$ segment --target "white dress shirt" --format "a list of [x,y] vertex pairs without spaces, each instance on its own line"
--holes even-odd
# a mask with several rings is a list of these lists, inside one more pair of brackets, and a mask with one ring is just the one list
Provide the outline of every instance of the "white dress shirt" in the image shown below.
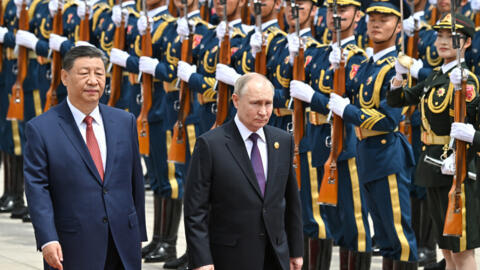
[[[106,147],[106,142],[105,131],[102,118],[99,111],[98,105],[90,114],[93,119],[92,126],[100,151],[104,170],[105,172],[107,150]],[[74,118],[76,124],[84,140],[86,145],[86,130],[87,126],[84,120],[86,115],[76,108],[70,101],[67,96],[67,102],[70,109]]]
[[[255,132],[259,135],[257,143],[261,157],[265,176],[265,180],[267,180],[268,163],[267,154],[267,149],[266,140],[263,127]],[[251,158],[251,154],[253,143],[249,138],[249,137],[253,132],[248,129],[239,119],[237,114],[234,119],[236,125],[244,142],[249,158]]]
[[384,56],[393,51],[396,51],[396,46],[391,46],[391,47],[384,49],[378,52],[373,55],[373,59],[375,62],[382,58]]

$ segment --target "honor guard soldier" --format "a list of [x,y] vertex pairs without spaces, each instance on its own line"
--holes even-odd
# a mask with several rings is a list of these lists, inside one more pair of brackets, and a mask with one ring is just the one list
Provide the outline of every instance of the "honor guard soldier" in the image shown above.
[[392,77],[395,72],[394,67],[397,54],[395,45],[396,37],[401,30],[401,16],[410,17],[410,11],[407,4],[399,1],[371,1],[365,12],[370,16],[367,25],[369,37],[373,42],[374,55],[369,60],[360,66],[353,81],[347,87],[347,99],[333,93],[330,96],[329,107],[337,115],[343,118],[344,122],[355,125],[358,140],[357,149],[357,161],[359,180],[364,189],[368,208],[373,221],[376,242],[379,246],[383,261],[383,269],[417,269],[417,250],[415,236],[410,224],[411,208],[408,186],[410,183],[411,171],[415,165],[412,150],[407,140],[398,130],[398,125],[402,117],[401,109],[389,107],[384,100]]
[[442,66],[438,67],[423,81],[411,88],[402,88],[402,75],[407,72],[409,59],[405,57],[398,59],[395,65],[397,74],[392,81],[391,90],[387,94],[387,103],[394,107],[419,104],[422,117],[422,150],[415,180],[417,184],[426,187],[429,212],[432,218],[438,244],[446,261],[446,269],[477,269],[473,250],[480,246],[480,233],[473,224],[479,219],[479,211],[472,210],[480,201],[475,191],[478,182],[466,178],[462,185],[463,202],[461,206],[463,218],[461,233],[461,237],[446,236],[444,230],[450,190],[455,169],[455,158],[453,154],[446,158],[441,173],[437,167],[433,167],[428,160],[437,160],[441,164],[441,158],[447,156],[451,137],[472,143],[473,137],[469,139],[461,135],[473,130],[473,126],[461,123],[448,124],[454,122],[453,115],[456,110],[453,97],[456,89],[461,89],[463,71],[466,78],[465,94],[466,110],[466,120],[476,125],[478,103],[480,99],[478,95],[479,82],[476,76],[466,68],[463,58],[466,50],[470,49],[471,39],[474,34],[474,25],[472,21],[462,14],[456,14],[456,28],[460,33],[459,47],[461,59],[457,59],[457,52],[452,43],[452,14],[448,14],[432,27],[438,32],[435,44],[443,61]]
[[203,37],[199,45],[197,45],[193,51],[193,63],[191,64],[181,61],[178,62],[177,74],[178,78],[188,83],[189,87],[197,94],[197,99],[201,105],[199,109],[199,135],[211,129],[216,119],[217,107],[217,95],[215,86],[218,86],[215,77],[216,66],[220,58],[220,43],[225,37],[227,27],[225,21],[223,21],[224,15],[228,21],[228,37],[230,40],[230,52],[228,52],[229,59],[238,50],[247,33],[251,31],[253,27],[242,24],[241,19],[241,11],[247,0],[232,0],[226,1],[226,8],[227,14],[224,14],[224,5],[218,0],[213,2],[217,14],[222,20],[218,26],[209,30]]
[[[323,176],[331,171],[324,172],[324,165],[330,153],[330,149],[326,146],[326,142],[331,135],[330,123],[327,122],[328,106],[328,96],[334,87],[333,79],[335,71],[334,66],[339,65],[341,52],[338,46],[340,42],[345,58],[345,75],[349,81],[354,78],[359,67],[366,58],[366,53],[357,46],[354,34],[355,25],[361,18],[361,1],[336,1],[328,0],[327,5],[326,23],[335,42],[326,47],[320,47],[310,60],[307,55],[305,75],[308,84],[295,80],[290,83],[290,95],[305,102],[310,104],[310,111],[307,118],[310,126],[307,130],[307,140],[311,142],[310,149],[304,156],[310,169],[310,180],[304,182],[303,175],[308,175],[308,170],[302,170],[302,180],[301,191],[302,203],[307,212],[317,212],[323,216],[327,229],[327,237],[333,239],[336,245],[340,246],[340,265],[346,269],[369,269],[371,258],[371,241],[368,224],[366,208],[363,197],[363,188],[359,182],[356,166],[356,139],[352,123],[345,125],[345,135],[343,141],[343,151],[338,160],[338,203],[336,207],[311,205],[317,203],[319,193],[317,189]],[[341,19],[339,29],[341,36],[338,43],[334,20],[337,15]],[[310,238],[321,235],[316,233],[312,234],[312,226],[305,226],[306,232]],[[318,179],[312,179],[312,169]],[[311,219],[304,224],[312,223]],[[320,185],[327,185],[323,181]]]

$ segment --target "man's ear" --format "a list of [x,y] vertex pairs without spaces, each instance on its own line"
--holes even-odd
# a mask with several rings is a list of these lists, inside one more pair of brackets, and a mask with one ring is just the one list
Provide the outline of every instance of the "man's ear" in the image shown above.
[[237,110],[238,108],[238,104],[239,96],[237,94],[233,93],[232,96],[232,100],[234,105]]
[[67,82],[66,84],[68,76],[68,71],[64,70],[66,69],[61,69],[61,80],[64,85],[67,86]]

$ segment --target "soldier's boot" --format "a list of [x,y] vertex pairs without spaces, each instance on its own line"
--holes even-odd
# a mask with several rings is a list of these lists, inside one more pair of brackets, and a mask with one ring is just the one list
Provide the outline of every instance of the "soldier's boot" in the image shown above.
[[150,253],[160,248],[161,236],[161,230],[162,208],[162,203],[164,199],[162,198],[158,195],[154,193],[154,217],[153,234],[151,242],[149,244],[142,248],[141,253],[142,251],[142,258],[144,258]]
[[347,248],[341,247],[340,246],[339,252],[339,256],[340,270],[348,270],[349,268],[349,251]]
[[369,270],[371,265],[372,253],[370,252],[362,252],[350,251],[349,256],[349,263],[348,270]]
[[0,206],[0,213],[2,213],[11,212],[13,208],[14,202],[14,196],[12,188],[12,161],[13,155],[8,154],[4,152],[4,192]]
[[152,252],[145,257],[145,263],[158,262],[162,262],[176,258],[176,244],[178,231],[181,217],[182,209],[182,199],[173,199],[167,198],[163,200],[165,201],[164,206],[162,220],[161,224],[161,228],[162,236],[161,234],[162,241],[161,245],[159,249]]
[[309,238],[309,270],[326,270],[330,269],[330,266],[332,254],[333,240],[329,239],[315,239]]
[[393,270],[417,270],[418,268],[418,263],[416,262],[398,261],[394,261],[393,266]]
[[21,219],[28,214],[28,209],[25,205],[24,198],[24,184],[23,161],[23,156],[14,156],[14,175],[13,173],[14,178],[12,178],[14,190],[15,198],[15,203],[11,213],[11,218],[16,219]]
[[432,220],[428,212],[427,202],[426,199],[419,200],[412,198],[412,224],[413,220],[414,206],[417,210],[418,214],[418,234],[417,238],[418,252],[418,262],[419,266],[424,266],[436,262],[436,245],[433,233],[433,227]]
[[184,266],[187,266],[188,262],[188,258],[186,253],[183,254],[183,255],[178,258],[172,260],[166,261],[164,265],[163,266],[164,269],[178,269]]
[[393,260],[389,258],[383,257],[382,260],[382,270],[393,270],[393,262],[394,262]]
[[[18,207],[19,204],[23,203],[23,192],[22,196],[18,196],[18,183],[17,179],[18,169],[18,161],[17,157],[13,155],[9,155],[10,164],[9,165],[9,170],[8,183],[10,192],[9,196],[5,199],[4,203],[0,208],[0,212],[11,212]],[[23,167],[22,170],[23,173]],[[22,181],[23,183],[23,178]]]
[[442,259],[441,261],[434,263],[429,264],[424,267],[424,270],[445,270],[446,268],[446,263],[445,259]]

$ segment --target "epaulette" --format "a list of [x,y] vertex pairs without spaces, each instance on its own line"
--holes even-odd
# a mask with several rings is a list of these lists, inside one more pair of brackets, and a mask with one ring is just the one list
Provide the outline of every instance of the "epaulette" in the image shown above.
[[348,61],[351,57],[355,55],[360,54],[366,57],[368,57],[367,56],[366,52],[355,44],[347,44],[345,48],[348,50],[348,53],[346,61],[348,62]]
[[33,0],[30,4],[28,8],[28,12],[29,18],[34,18],[34,16],[33,16],[37,5],[42,1],[40,0]]
[[193,20],[196,26],[198,24],[202,24],[204,25],[209,29],[215,28],[213,26],[206,22],[200,17],[195,17],[191,20]]
[[153,20],[155,22],[159,20],[162,20],[168,22],[172,22],[176,20],[176,18],[167,13],[160,15],[154,17]]
[[441,67],[442,66],[436,66],[438,67],[434,67],[433,70],[436,71],[440,71]]
[[321,47],[322,45],[322,44],[312,37],[310,36],[309,36],[305,38],[305,44],[306,48],[315,47]]
[[68,2],[64,3],[63,8],[63,12],[64,12],[69,8],[74,5],[78,5],[77,4],[75,0],[68,0],[66,1]]
[[138,12],[133,8],[129,6],[128,8],[127,6],[128,13],[133,15],[138,18],[141,16],[139,12]]
[[101,2],[95,5],[97,6],[94,9],[94,13],[92,17],[92,29],[94,30],[96,29],[98,25],[98,21],[100,16],[105,10],[109,10],[111,8],[105,2]]
[[391,65],[392,67],[394,66],[396,61],[396,57],[390,56],[389,56],[384,59],[378,60],[376,63],[379,65],[381,65],[385,63],[386,61],[387,63],[387,65]]
[[245,32],[244,34],[243,31],[238,27],[234,27],[232,33],[231,38],[233,38],[237,36],[239,36],[243,38],[247,37],[246,36]]
[[420,23],[419,30],[421,29],[430,30],[432,29],[432,26],[426,22],[425,21],[421,21]]
[[275,26],[273,26],[269,28],[268,27],[267,31],[270,36],[272,34],[275,35],[281,34],[286,36],[287,35],[284,31],[279,28]]

